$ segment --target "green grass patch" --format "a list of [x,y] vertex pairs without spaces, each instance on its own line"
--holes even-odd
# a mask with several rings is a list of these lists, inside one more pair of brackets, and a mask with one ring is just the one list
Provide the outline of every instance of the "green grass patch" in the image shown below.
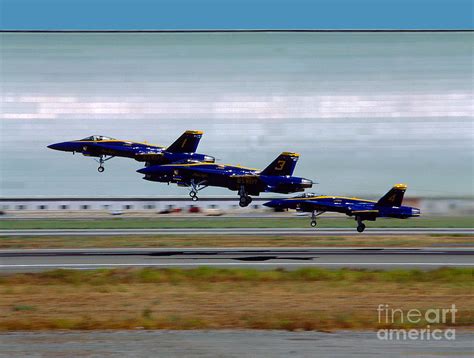
[[[131,229],[174,228],[291,228],[309,227],[309,217],[287,217],[251,218],[205,217],[183,218],[156,217],[158,218],[118,218],[82,219],[0,219],[0,229]],[[397,219],[379,219],[375,222],[369,222],[368,226],[374,228],[425,228],[429,227],[458,228],[469,228],[474,227],[474,221],[472,217],[423,217],[403,220]],[[355,228],[355,221],[350,218],[327,218],[321,217],[317,224],[319,228]]]
[[410,247],[447,246],[453,245],[460,246],[468,246],[474,244],[474,235],[384,235],[367,235],[354,233],[354,235],[340,236],[324,236],[314,235],[295,236],[290,234],[284,235],[209,235],[202,234],[190,235],[125,235],[81,236],[0,236],[0,249],[18,249],[89,248],[140,248],[217,247],[312,247],[316,246],[339,247],[346,246],[369,247],[373,246],[382,247]]
[[4,274],[0,275],[0,286],[14,284],[34,284],[55,285],[59,284],[78,285],[92,285],[96,286],[114,284],[167,283],[174,284],[184,282],[188,283],[219,282],[311,282],[315,281],[338,282],[385,282],[408,283],[419,282],[465,284],[472,284],[474,269],[468,268],[442,268],[426,271],[416,270],[383,270],[345,269],[303,268],[289,271],[284,269],[267,270],[245,269],[231,269],[207,267],[200,267],[193,269],[169,268],[163,269],[152,268],[130,269],[110,269],[88,270],[84,271],[60,269],[37,273],[26,273]]

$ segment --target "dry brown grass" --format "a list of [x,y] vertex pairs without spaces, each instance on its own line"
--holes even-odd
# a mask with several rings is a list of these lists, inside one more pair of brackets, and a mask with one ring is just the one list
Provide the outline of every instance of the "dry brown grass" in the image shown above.
[[276,236],[270,235],[266,236],[210,235],[192,235],[186,236],[166,235],[148,236],[85,236],[17,237],[0,237],[0,249],[53,248],[90,248],[99,247],[103,248],[122,247],[254,247],[264,247],[269,246],[278,247],[299,246],[303,247],[316,246],[378,246],[417,247],[437,245],[468,245],[474,243],[474,237],[470,235],[419,235],[411,236],[407,235],[375,236],[294,236]]
[[[0,277],[0,330],[77,329],[212,329],[231,328],[328,330],[343,329],[374,329],[382,327],[378,324],[376,309],[379,304],[387,304],[391,307],[405,309],[449,308],[454,303],[459,310],[456,325],[467,327],[474,323],[474,308],[472,270],[464,269],[442,269],[428,272],[410,271],[375,272],[351,270],[304,269],[290,272],[280,271],[230,270],[203,268],[192,270],[167,270],[145,269],[137,270],[57,271],[39,274],[20,274],[4,275]],[[396,328],[404,325],[395,323]]]

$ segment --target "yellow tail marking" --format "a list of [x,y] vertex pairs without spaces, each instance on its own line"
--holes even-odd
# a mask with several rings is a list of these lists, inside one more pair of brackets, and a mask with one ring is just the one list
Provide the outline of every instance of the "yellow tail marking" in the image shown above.
[[278,161],[277,165],[274,169],[279,171],[283,170],[284,166],[285,166],[286,162],[285,160],[282,160]]

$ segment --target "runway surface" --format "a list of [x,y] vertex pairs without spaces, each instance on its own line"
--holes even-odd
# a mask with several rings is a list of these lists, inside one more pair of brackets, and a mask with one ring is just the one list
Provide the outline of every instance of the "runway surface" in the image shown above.
[[0,236],[98,236],[129,235],[259,235],[324,236],[346,236],[353,235],[357,236],[368,235],[416,235],[439,234],[447,235],[451,234],[474,235],[474,229],[470,228],[381,228],[372,228],[368,227],[362,234],[357,232],[355,228],[258,228],[227,228],[211,229],[207,228],[157,229],[36,229],[14,230],[0,230]]
[[409,356],[407,357],[472,356],[473,350],[472,341],[473,337],[472,332],[457,329],[455,340],[393,340],[393,341],[377,339],[377,332],[339,331],[333,333],[313,332],[293,332],[269,330],[213,330],[209,331],[199,330],[179,331],[167,330],[79,331],[66,331],[14,332],[0,334],[0,357],[88,357],[121,357],[132,356],[137,358],[154,356],[165,357],[253,357],[330,357],[345,357],[355,354],[360,357],[375,356],[394,357]]
[[267,248],[175,248],[157,249],[153,248],[129,249],[52,249],[0,250],[0,270],[4,272],[22,272],[39,271],[60,268],[85,269],[127,267],[176,267],[189,268],[203,266],[228,267],[246,267],[267,269],[281,267],[292,269],[302,267],[345,267],[378,269],[411,268],[428,269],[447,266],[456,267],[474,267],[474,248],[327,248],[323,247],[305,248]]

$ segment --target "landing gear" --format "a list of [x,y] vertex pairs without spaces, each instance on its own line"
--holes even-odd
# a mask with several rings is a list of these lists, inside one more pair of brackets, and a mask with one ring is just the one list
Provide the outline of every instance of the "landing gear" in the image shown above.
[[324,213],[326,211],[319,211],[313,210],[312,213],[311,219],[312,219],[310,223],[311,227],[316,227],[317,225],[316,217]]
[[241,186],[238,193],[240,197],[239,202],[239,206],[242,207],[246,207],[252,202],[252,198],[246,193],[245,188],[244,186]]
[[357,229],[358,232],[361,233],[365,230],[366,227],[364,223],[363,223],[361,218],[359,217],[356,218],[358,224]]
[[246,207],[252,202],[252,198],[249,196],[242,196],[244,197],[240,197],[239,202],[239,206],[242,207]]
[[198,192],[203,189],[207,187],[207,185],[205,185],[205,181],[200,181],[202,182],[197,183],[192,179],[189,186],[191,189],[189,193],[190,198],[191,196],[192,201],[198,201],[199,199],[197,195]]
[[192,190],[191,190],[189,194],[192,200],[192,201],[196,201],[198,200],[197,193],[196,191]]
[[113,156],[109,156],[101,155],[98,160],[95,160],[99,163],[98,172],[100,173],[104,172],[105,168],[103,165],[105,162],[115,157]]

